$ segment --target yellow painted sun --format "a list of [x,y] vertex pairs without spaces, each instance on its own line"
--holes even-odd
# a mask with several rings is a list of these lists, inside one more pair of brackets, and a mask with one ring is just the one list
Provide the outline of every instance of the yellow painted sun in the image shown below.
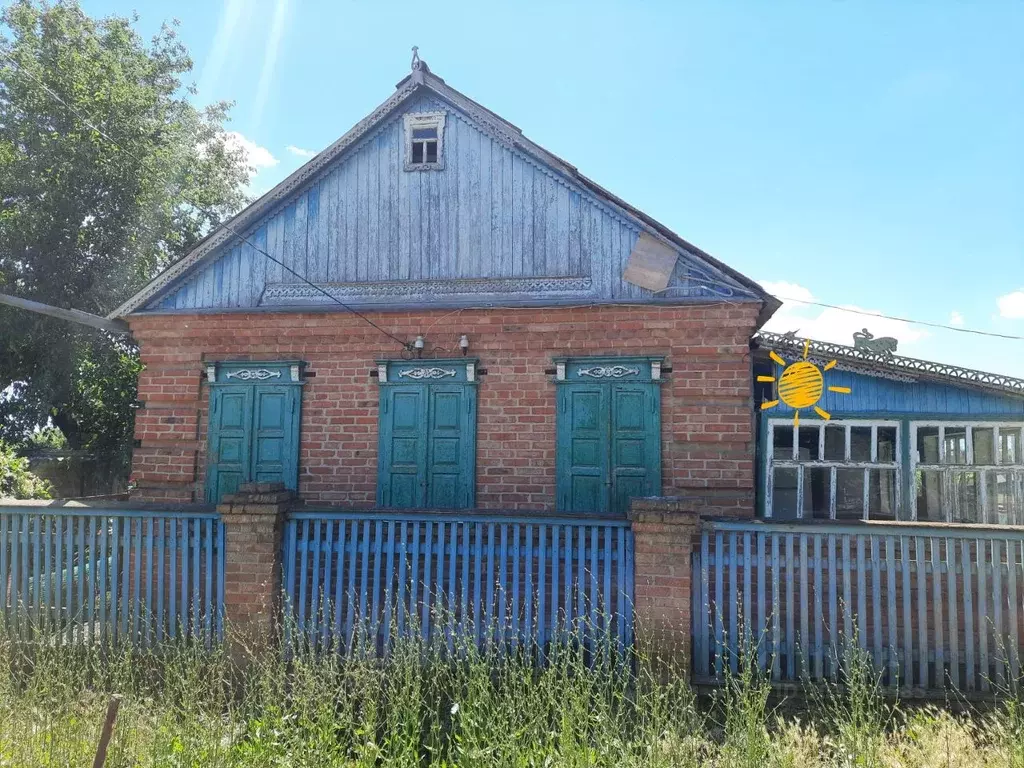
[[[836,366],[837,360],[831,360],[821,369],[807,359],[810,341],[806,340],[804,346],[803,359],[789,364],[774,351],[769,352],[771,359],[784,368],[780,377],[759,375],[756,379],[760,382],[777,382],[778,399],[764,402],[760,405],[762,410],[767,410],[775,407],[782,403],[794,410],[794,426],[799,426],[800,409],[812,408],[818,416],[826,420],[830,419],[831,414],[817,405],[825,390],[824,371],[828,371]],[[848,395],[851,391],[850,387],[828,386],[828,391]]]

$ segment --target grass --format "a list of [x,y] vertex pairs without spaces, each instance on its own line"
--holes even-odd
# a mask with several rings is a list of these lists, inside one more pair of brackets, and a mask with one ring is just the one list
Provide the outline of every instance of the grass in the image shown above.
[[120,693],[123,697],[107,766],[732,766],[812,768],[828,766],[1002,766],[1024,768],[1024,706],[1009,697],[986,713],[956,714],[937,709],[908,710],[881,698],[869,660],[853,653],[846,661],[845,684],[808,691],[802,712],[791,703],[779,708],[765,679],[747,665],[708,701],[698,701],[672,662],[602,653],[592,666],[571,643],[553,649],[546,665],[537,669],[526,652],[480,653],[466,647],[453,657],[443,648],[402,641],[386,661],[297,650],[288,661],[264,645],[231,659],[225,650],[178,643],[145,653],[128,650],[104,656],[97,649],[72,651],[44,644],[26,645],[0,635],[0,766],[91,766],[109,694]]

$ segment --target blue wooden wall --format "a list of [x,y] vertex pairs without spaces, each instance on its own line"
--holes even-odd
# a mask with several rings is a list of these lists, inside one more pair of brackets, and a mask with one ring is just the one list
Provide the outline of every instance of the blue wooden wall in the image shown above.
[[[826,390],[819,405],[835,417],[841,415],[852,417],[858,414],[914,414],[940,416],[975,416],[1000,415],[1024,417],[1024,398],[1000,395],[970,388],[929,382],[910,382],[896,381],[866,374],[832,369],[824,373],[826,386],[850,387],[851,394],[834,393]],[[792,413],[791,409],[781,403],[765,413],[772,418]],[[813,414],[805,409],[801,414],[813,419]],[[781,367],[777,366],[775,376],[781,372]]]
[[[622,272],[641,230],[640,224],[557,171],[492,137],[469,117],[433,93],[418,93],[308,185],[245,235],[307,279],[316,283],[357,283],[381,281],[481,278],[580,277],[592,280],[588,298],[600,300],[637,300],[653,296],[650,292],[622,280]],[[268,284],[302,282],[243,243],[223,249],[150,302],[148,309],[183,309],[258,306]],[[404,171],[404,112],[447,111],[442,171]],[[673,278],[674,297],[709,296],[706,280],[722,278],[692,254],[682,253]],[[751,295],[733,283],[729,295]]]

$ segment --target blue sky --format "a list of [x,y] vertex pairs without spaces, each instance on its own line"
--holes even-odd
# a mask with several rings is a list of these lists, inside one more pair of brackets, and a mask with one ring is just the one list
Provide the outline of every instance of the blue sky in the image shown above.
[[[182,38],[194,55],[198,101],[235,100],[231,127],[246,143],[259,170],[251,185],[255,194],[268,189],[383,101],[407,72],[413,43],[433,70],[453,86],[522,128],[528,136],[712,254],[785,296],[1024,337],[1024,45],[1024,2],[677,3],[673,2],[357,3],[302,0],[133,0],[82,0],[90,14],[140,12],[140,31],[149,36],[165,18],[179,18]],[[878,335],[897,335],[903,354],[1024,376],[1024,341],[987,338],[789,303],[772,326],[849,344],[851,332],[866,325]]]

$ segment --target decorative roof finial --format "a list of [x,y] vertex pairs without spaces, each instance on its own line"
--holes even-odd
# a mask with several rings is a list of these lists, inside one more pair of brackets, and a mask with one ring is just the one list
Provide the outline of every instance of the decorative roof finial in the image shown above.
[[420,71],[422,63],[419,56],[418,51],[418,46],[412,46],[412,54],[411,69],[413,72]]

